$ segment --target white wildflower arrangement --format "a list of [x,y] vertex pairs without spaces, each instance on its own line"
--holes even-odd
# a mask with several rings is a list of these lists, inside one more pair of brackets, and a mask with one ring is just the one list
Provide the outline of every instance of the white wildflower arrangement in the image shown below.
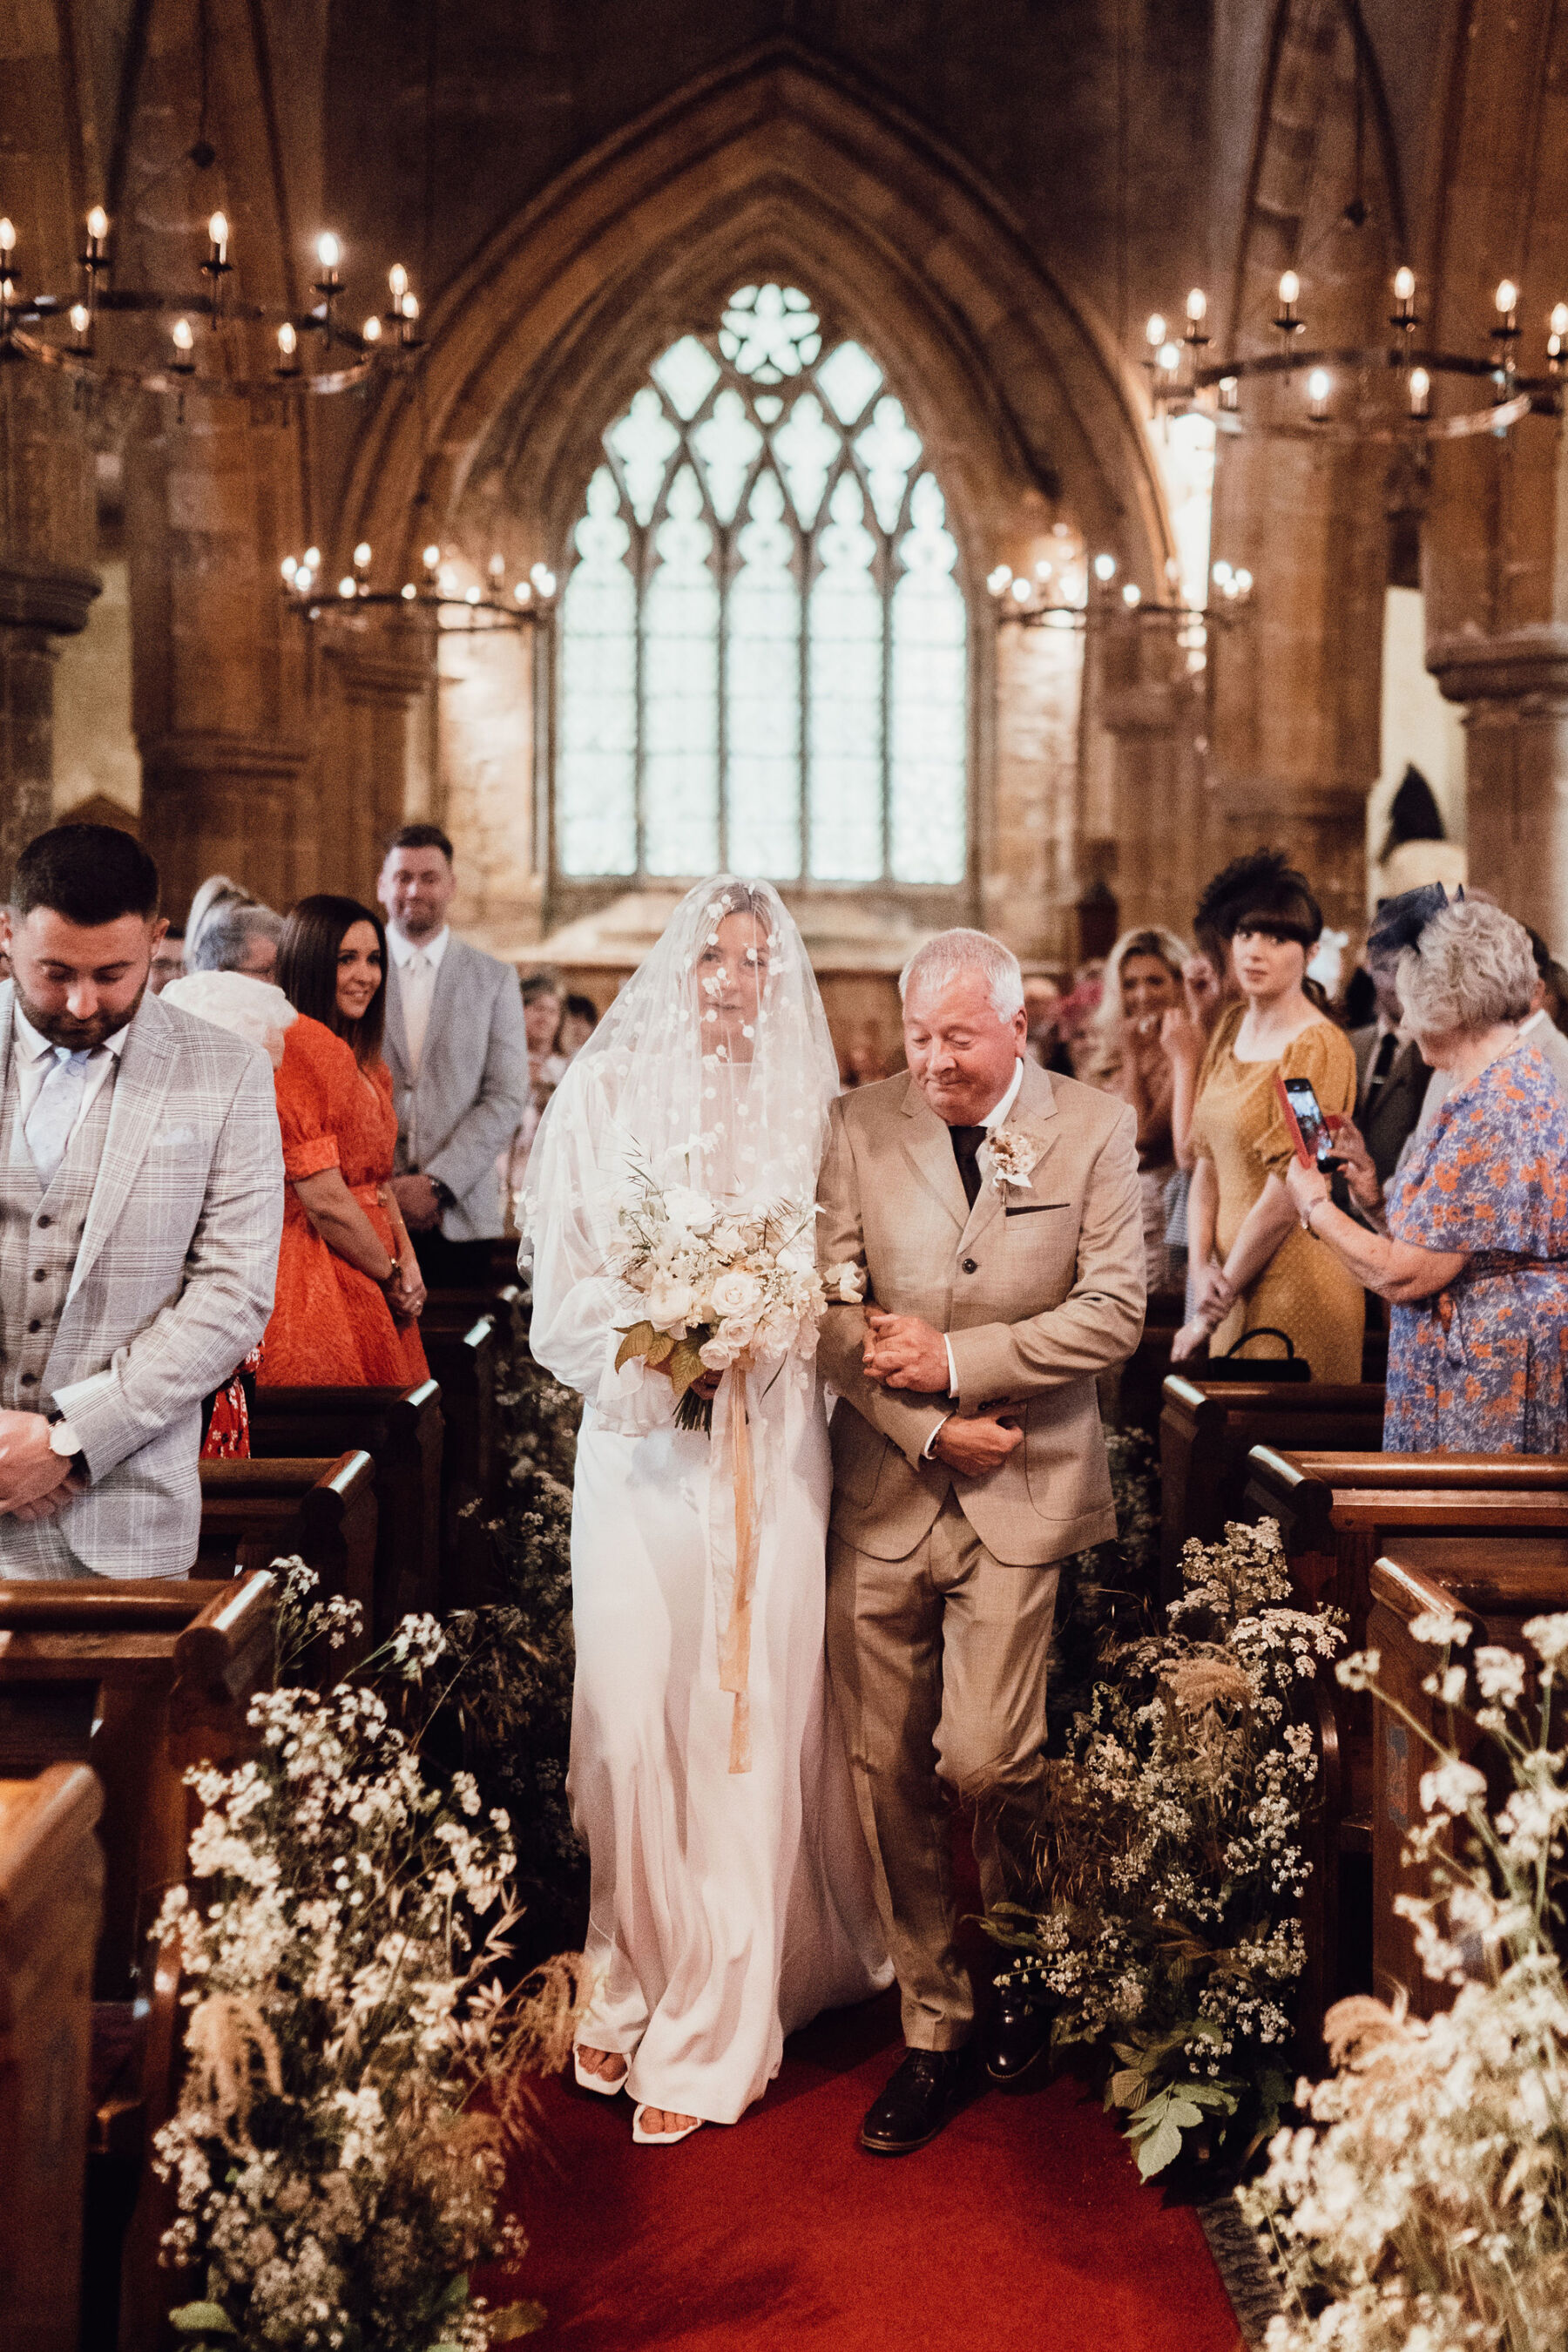
[[1309,1870],[1301,1825],[1318,1772],[1310,1686],[1342,1639],[1334,1612],[1297,1608],[1274,1521],[1254,1527],[1231,1525],[1218,1545],[1185,1547],[1183,1596],[1169,1605],[1170,1633],[1112,1644],[1104,1652],[1088,1717],[1079,1717],[1067,1757],[1047,1763],[1037,1904],[997,1906],[985,1923],[994,1938],[1017,1954],[1004,1979],[1030,2000],[1053,2009],[1052,2045],[1088,2044],[1107,2070],[1106,2105],[1121,2116],[1145,2179],[1182,2156],[1239,2165],[1272,2133],[1291,2088],[1287,2070],[1294,1990],[1306,1958],[1299,1915]]
[[[1465,1667],[1466,1622],[1434,1611],[1410,1627],[1441,1654],[1423,1686],[1447,1708],[1458,1740],[1438,1741],[1380,1685],[1374,1652],[1344,1660],[1338,1675],[1351,1689],[1379,1688],[1380,1701],[1434,1751],[1419,1789],[1424,1815],[1405,1850],[1429,1865],[1431,1895],[1397,1899],[1415,1925],[1426,1975],[1458,1990],[1447,2011],[1423,2021],[1363,1995],[1337,2003],[1324,2025],[1333,2074],[1296,2093],[1309,2122],[1275,2137],[1266,2174],[1242,2199],[1254,2224],[1270,2233],[1289,2308],[1269,2324],[1268,2352],[1559,2352],[1568,2308],[1568,1999],[1559,1953],[1568,1791],[1561,1738],[1568,1615],[1541,1616],[1522,1628],[1534,1656],[1482,1644]],[[1495,1807],[1477,1754],[1492,1765],[1492,1788],[1513,1784]]]
[[711,1402],[693,1392],[701,1375],[815,1356],[818,1328],[829,1297],[851,1303],[864,1297],[864,1268],[846,1264],[817,1272],[814,1239],[816,1208],[813,1202],[782,1198],[752,1209],[731,1208],[686,1184],[660,1187],[647,1170],[634,1165],[616,1212],[622,1242],[611,1269],[647,1302],[646,1317],[623,1328],[616,1369],[634,1360],[668,1370],[679,1427],[711,1430]]
[[[170,2314],[183,2344],[197,2352],[472,2352],[540,2324],[527,2308],[489,2313],[471,2290],[474,2266],[520,2253],[522,2241],[500,2210],[507,2147],[525,2132],[523,2076],[563,2063],[580,1998],[574,1960],[560,1959],[509,1990],[514,1857],[505,1813],[484,1815],[476,1784],[462,1771],[437,1786],[395,1714],[416,1714],[419,1690],[444,1655],[444,1635],[434,1618],[407,1618],[372,1667],[392,1678],[394,1705],[369,1685],[266,1691],[251,1704],[255,1754],[230,1771],[198,1768],[188,1776],[204,1811],[190,1846],[191,1883],[167,1895],[154,1934],[182,1964],[187,2063],[176,2114],[155,2134],[155,2166],[176,2187],[177,2217],[163,2241],[164,2262],[199,2278],[202,2292]],[[288,1563],[282,1603],[285,1655],[319,1642],[323,1629],[309,1601],[310,1571]]]

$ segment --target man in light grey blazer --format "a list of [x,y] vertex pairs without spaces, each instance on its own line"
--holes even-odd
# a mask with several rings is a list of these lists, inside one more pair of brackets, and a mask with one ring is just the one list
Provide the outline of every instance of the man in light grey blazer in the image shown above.
[[418,823],[403,827],[389,843],[377,888],[387,920],[390,964],[384,1051],[392,1073],[398,1125],[396,1171],[392,1181],[428,1286],[468,1286],[487,1280],[491,1244],[504,1231],[498,1162],[521,1122],[528,1089],[527,1045],[516,971],[453,935],[446,919],[455,889],[452,845],[439,826]]
[[187,1575],[196,1555],[201,1508],[197,1466],[203,1400],[229,1378],[261,1336],[271,1310],[283,1209],[283,1168],[271,1067],[263,1050],[165,1004],[147,990],[153,952],[162,937],[156,866],[128,834],[78,824],[38,835],[20,856],[5,926],[14,978],[0,987],[0,1576],[139,1578]]

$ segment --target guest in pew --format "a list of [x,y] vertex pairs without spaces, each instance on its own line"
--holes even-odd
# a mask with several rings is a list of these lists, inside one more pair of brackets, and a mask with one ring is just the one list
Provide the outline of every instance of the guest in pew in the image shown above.
[[[1360,1377],[1364,1314],[1363,1287],[1329,1254],[1311,1249],[1283,1181],[1294,1148],[1278,1097],[1277,1079],[1307,1078],[1323,1111],[1344,1116],[1354,1107],[1356,1063],[1349,1041],[1326,1015],[1320,989],[1306,978],[1306,967],[1321,929],[1321,910],[1306,879],[1279,852],[1259,852],[1248,862],[1224,920],[1242,1003],[1221,1016],[1205,1059],[1191,1132],[1196,1160],[1189,1211],[1195,1307],[1173,1345],[1173,1361],[1189,1360],[1208,1345],[1219,1355],[1254,1329],[1282,1331],[1319,1380],[1351,1383]],[[1265,1339],[1258,1352],[1279,1353],[1278,1342]]]
[[524,1189],[530,1156],[542,1114],[569,1063],[558,1048],[557,1037],[565,1009],[566,994],[559,973],[549,966],[524,972],[520,982],[528,1058],[528,1092],[520,1124],[497,1163],[504,1232],[508,1237],[521,1237],[515,1210]]
[[[170,983],[184,972],[184,934],[171,928],[164,935],[153,957],[149,984],[150,992],[160,995]],[[0,979],[10,977],[8,963],[0,971]]]
[[1224,869],[1206,885],[1194,911],[1194,947],[1182,965],[1182,1000],[1163,1017],[1160,1037],[1173,1073],[1172,1134],[1174,1171],[1166,1186],[1164,1240],[1172,1260],[1173,1274],[1181,1273],[1185,1320],[1194,1309],[1188,1230],[1188,1200],[1195,1157],[1191,1139],[1192,1118],[1203,1061],[1218,1020],[1228,1005],[1240,1002],[1231,965],[1228,938],[1221,929],[1234,880],[1250,863],[1241,859]]
[[1350,1034],[1357,1068],[1356,1126],[1384,1185],[1391,1179],[1407,1138],[1418,1123],[1431,1071],[1405,1024],[1397,990],[1397,964],[1404,942],[1397,910],[1406,903],[1404,898],[1386,902],[1373,921],[1365,947],[1364,966],[1373,990],[1375,1014],[1372,1022]]
[[419,1264],[391,1184],[396,1134],[391,1075],[381,1056],[386,995],[386,942],[379,919],[353,899],[323,894],[302,898],[286,919],[279,945],[279,986],[300,1017],[289,1028],[276,1085],[288,1187],[275,1312],[267,1329],[261,1386],[408,1386],[428,1377],[416,1322],[426,1297]]
[[529,1087],[522,1009],[514,969],[456,937],[447,920],[456,887],[451,842],[437,825],[419,823],[401,828],[388,845],[377,892],[388,920],[392,968],[387,977],[386,1049],[397,1116],[397,1158],[393,1187],[428,1283],[458,1287],[489,1286],[492,1243],[502,1236],[501,1199],[495,1166],[521,1121]]
[[1147,1285],[1152,1298],[1182,1293],[1183,1277],[1174,1271],[1167,1234],[1166,1192],[1176,1168],[1172,1129],[1174,1071],[1162,1034],[1164,1017],[1181,1005],[1183,968],[1189,951],[1173,934],[1157,928],[1127,931],[1116,943],[1106,964],[1101,1002],[1094,1024],[1095,1049],[1083,1071],[1087,1082],[1131,1104],[1137,1118],[1137,1146]]
[[282,919],[271,908],[258,901],[236,898],[218,902],[208,912],[185,961],[188,972],[230,971],[267,982],[275,981],[279,941],[283,928]]
[[1394,1452],[1562,1453],[1568,1444],[1564,1349],[1568,1342],[1568,1104],[1526,1027],[1538,976],[1525,929],[1501,909],[1469,899],[1437,912],[1399,956],[1396,982],[1406,1024],[1448,1089],[1435,1120],[1414,1135],[1384,1201],[1373,1185],[1364,1154],[1352,1171],[1352,1196],[1387,1229],[1374,1233],[1334,1206],[1321,1172],[1292,1161],[1285,1181],[1303,1229],[1346,1274],[1392,1304],[1384,1448]]
[[[1552,988],[1552,974],[1557,970],[1547,944],[1541,935],[1525,928],[1530,945],[1536,976],[1527,1016],[1521,1025],[1521,1035],[1534,1046],[1568,1098],[1568,1038],[1558,1026],[1551,1009]],[[1424,1129],[1436,1118],[1451,1083],[1449,1073],[1436,1070],[1429,1079],[1421,1110],[1420,1125]],[[1425,893],[1406,893],[1407,900],[1422,897],[1431,900],[1442,886],[1433,886]],[[1461,899],[1491,902],[1489,893],[1460,893]],[[1391,906],[1405,905],[1405,899],[1389,902]]]
[[563,1063],[569,1063],[596,1027],[599,1017],[598,1009],[593,999],[582,992],[569,992],[565,996],[554,1042],[554,1051]]
[[197,1555],[201,1405],[258,1339],[272,1307],[284,1185],[270,1067],[261,1049],[194,1019],[149,992],[151,959],[162,935],[157,868],[132,836],[117,829],[74,824],[37,835],[18,859],[4,927],[14,975],[0,992],[0,1567],[7,1577],[46,1578],[185,1576]]

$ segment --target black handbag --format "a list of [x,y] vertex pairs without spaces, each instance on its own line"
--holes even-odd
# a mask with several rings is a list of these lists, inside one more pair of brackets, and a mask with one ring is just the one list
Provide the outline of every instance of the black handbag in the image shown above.
[[[1188,1377],[1203,1382],[1278,1381],[1300,1382],[1310,1380],[1310,1366],[1305,1358],[1298,1355],[1289,1334],[1277,1327],[1257,1327],[1242,1334],[1223,1357],[1204,1359],[1190,1366],[1179,1367]],[[1284,1341],[1287,1355],[1252,1359],[1239,1353],[1251,1339],[1266,1336]]]

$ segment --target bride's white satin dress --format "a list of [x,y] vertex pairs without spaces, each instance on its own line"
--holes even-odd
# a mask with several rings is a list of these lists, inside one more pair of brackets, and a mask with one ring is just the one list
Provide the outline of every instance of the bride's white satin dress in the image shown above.
[[[577,1654],[569,1790],[574,1822],[591,1853],[590,1958],[601,1981],[579,2040],[630,2057],[627,2088],[637,2101],[716,2123],[734,2122],[777,2073],[784,2036],[825,2009],[860,2000],[891,1981],[839,1726],[824,1672],[825,1538],[831,1482],[826,1420],[816,1371],[797,1361],[750,1381],[762,1526],[750,1666],[752,1770],[729,1771],[734,1697],[720,1688],[712,1580],[706,1538],[717,1443],[672,1425],[668,1381],[636,1366],[620,1377],[646,1392],[626,1403],[650,1428],[611,1427],[589,1401],[579,1442],[573,1520],[574,1617]],[[603,1312],[604,1285],[583,1285],[586,1310]],[[579,1338],[602,1362],[604,1324]],[[721,1467],[720,1509],[731,1494]]]

